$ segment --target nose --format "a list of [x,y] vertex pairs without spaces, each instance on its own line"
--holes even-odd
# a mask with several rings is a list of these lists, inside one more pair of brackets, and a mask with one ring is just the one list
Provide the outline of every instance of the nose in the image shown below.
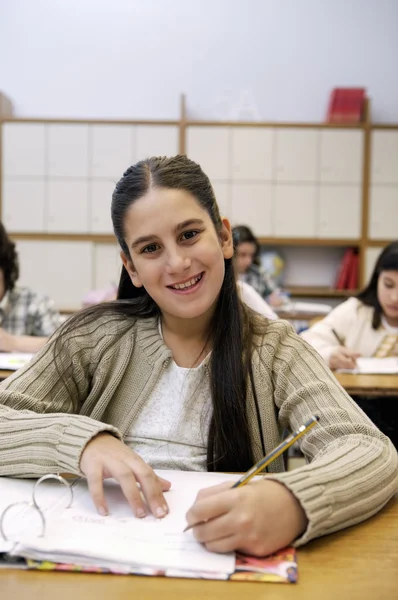
[[165,266],[167,274],[179,273],[183,272],[191,266],[191,260],[186,254],[183,248],[177,246],[170,249],[167,253],[166,265]]

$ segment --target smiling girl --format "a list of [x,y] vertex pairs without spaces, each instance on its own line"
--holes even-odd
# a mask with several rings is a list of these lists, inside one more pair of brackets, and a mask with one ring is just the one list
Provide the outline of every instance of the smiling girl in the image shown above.
[[378,511],[395,492],[397,483],[397,455],[391,444],[342,390],[319,355],[297,335],[287,322],[269,320],[248,309],[239,299],[234,274],[231,228],[227,219],[221,219],[211,184],[199,166],[183,155],[170,158],[149,158],[129,168],[117,185],[112,198],[112,221],[121,250],[123,266],[117,301],[88,308],[69,320],[31,363],[0,386],[0,475],[37,477],[50,472],[69,471],[86,477],[95,506],[102,515],[108,513],[102,479],[113,476],[118,481],[137,518],[149,511],[160,517],[166,515],[169,483],[154,473],[153,468],[242,472],[279,443],[283,429],[295,430],[316,413],[321,422],[302,439],[301,446],[309,464],[285,474],[282,458],[272,463],[264,479],[238,489],[220,486],[203,491],[187,514],[188,524],[203,522],[192,531],[212,551],[223,552],[238,549],[261,557],[289,544],[302,544],[313,538],[359,522]]

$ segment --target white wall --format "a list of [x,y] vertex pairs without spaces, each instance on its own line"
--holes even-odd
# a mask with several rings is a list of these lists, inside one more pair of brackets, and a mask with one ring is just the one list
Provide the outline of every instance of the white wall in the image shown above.
[[258,117],[265,120],[315,121],[324,119],[330,90],[336,86],[366,86],[373,101],[373,119],[379,121],[398,123],[398,0],[0,0],[0,88],[12,99],[18,116],[124,118],[177,118],[179,113],[179,93],[187,92],[190,117],[220,119],[224,114],[239,117],[237,107],[245,90],[257,108]]

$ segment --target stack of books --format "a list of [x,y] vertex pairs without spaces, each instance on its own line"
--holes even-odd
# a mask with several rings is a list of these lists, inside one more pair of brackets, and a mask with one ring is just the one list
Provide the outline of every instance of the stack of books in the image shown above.
[[364,106],[366,96],[365,92],[365,88],[336,88],[332,90],[328,108],[326,121],[329,123],[359,123],[363,120]]

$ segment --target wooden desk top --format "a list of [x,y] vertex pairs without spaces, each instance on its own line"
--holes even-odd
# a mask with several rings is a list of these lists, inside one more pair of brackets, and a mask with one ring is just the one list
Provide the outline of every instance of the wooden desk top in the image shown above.
[[384,396],[398,396],[398,375],[357,374],[349,373],[339,373],[335,372],[334,374],[338,381],[350,395]]
[[153,599],[172,600],[211,600],[218,599],[239,600],[243,598],[275,600],[291,599],[296,600],[391,600],[397,597],[398,581],[398,495],[381,512],[364,523],[312,542],[305,547],[298,550],[299,584],[227,582],[147,577],[8,570],[0,570],[1,600],[25,599],[36,600],[70,600],[74,598],[109,600]]
[[7,378],[8,377],[16,371],[12,370],[0,370],[0,381]]

